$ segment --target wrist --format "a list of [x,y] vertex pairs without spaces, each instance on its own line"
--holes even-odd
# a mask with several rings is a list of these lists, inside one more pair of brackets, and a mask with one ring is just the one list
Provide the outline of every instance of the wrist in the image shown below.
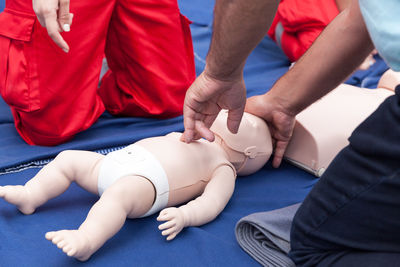
[[276,110],[281,112],[289,116],[294,117],[299,113],[301,112],[301,108],[297,106],[296,102],[292,100],[294,99],[289,95],[285,93],[282,93],[282,90],[272,90],[268,92],[264,95],[263,103],[275,103],[276,107]]
[[244,64],[242,64],[235,68],[231,67],[227,67],[229,65],[227,64],[217,64],[212,61],[214,60],[209,60],[208,56],[207,59],[206,65],[204,70],[204,74],[209,78],[215,80],[226,82],[236,81],[242,79],[243,75],[243,72]]
[[190,218],[188,211],[185,209],[187,209],[187,205],[182,205],[184,206],[181,206],[177,209],[181,212],[183,221],[183,227],[187,227],[191,225]]

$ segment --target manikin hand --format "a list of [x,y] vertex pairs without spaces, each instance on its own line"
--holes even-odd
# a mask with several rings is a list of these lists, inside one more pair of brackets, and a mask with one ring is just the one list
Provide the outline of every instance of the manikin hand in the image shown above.
[[285,109],[284,106],[279,103],[279,100],[273,99],[268,93],[266,94],[252,97],[247,100],[246,107],[245,111],[253,114],[264,119],[267,123],[270,129],[271,135],[273,139],[274,143],[274,156],[272,164],[275,168],[279,167],[283,157],[284,153],[292,135],[295,122],[295,115],[288,110]]
[[223,81],[213,78],[204,71],[197,78],[187,91],[183,107],[185,132],[182,136],[182,141],[189,142],[202,137],[210,141],[214,141],[214,135],[209,129],[221,109],[225,109],[229,110],[228,120],[227,122],[228,128],[231,132],[236,133],[238,129],[244,110],[246,98],[246,90],[243,77]]
[[70,25],[72,24],[73,14],[69,12],[69,0],[33,0],[33,9],[37,16],[38,20],[41,25],[47,29],[48,34],[52,39],[66,54],[69,50],[69,46],[62,37],[60,33],[61,31],[70,32]]
[[166,222],[158,226],[159,230],[162,230],[162,235],[167,237],[166,239],[169,241],[175,238],[177,234],[179,234],[182,229],[183,229],[184,225],[184,216],[182,211],[178,208],[174,207],[170,207],[162,210],[157,218],[157,221],[166,221]]

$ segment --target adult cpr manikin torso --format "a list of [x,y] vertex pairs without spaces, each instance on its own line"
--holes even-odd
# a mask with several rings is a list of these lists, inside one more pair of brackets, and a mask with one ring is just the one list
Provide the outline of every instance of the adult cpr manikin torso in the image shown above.
[[365,119],[389,96],[393,94],[393,91],[381,88],[375,89],[368,89],[356,87],[349,85],[343,84],[319,100],[297,115],[293,136],[289,144],[285,153],[285,158],[296,165],[312,173],[317,176],[321,176],[330,163],[340,150],[348,144],[348,139],[355,128]]

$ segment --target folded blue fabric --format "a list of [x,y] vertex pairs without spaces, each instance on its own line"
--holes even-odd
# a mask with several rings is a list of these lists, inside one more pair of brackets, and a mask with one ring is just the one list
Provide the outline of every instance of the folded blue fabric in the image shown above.
[[245,251],[261,264],[261,265],[271,267],[294,267],[295,265],[288,256],[290,249],[290,233],[292,221],[295,214],[301,203],[297,203],[288,207],[270,211],[253,213],[243,218],[236,224],[235,231],[236,237],[239,244],[242,248]]

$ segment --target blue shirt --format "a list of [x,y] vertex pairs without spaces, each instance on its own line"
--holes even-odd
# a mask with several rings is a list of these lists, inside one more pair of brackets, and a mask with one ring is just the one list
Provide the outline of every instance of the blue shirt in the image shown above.
[[389,66],[391,68],[396,71],[400,71],[400,0],[359,0],[359,6],[369,33],[376,49]]

